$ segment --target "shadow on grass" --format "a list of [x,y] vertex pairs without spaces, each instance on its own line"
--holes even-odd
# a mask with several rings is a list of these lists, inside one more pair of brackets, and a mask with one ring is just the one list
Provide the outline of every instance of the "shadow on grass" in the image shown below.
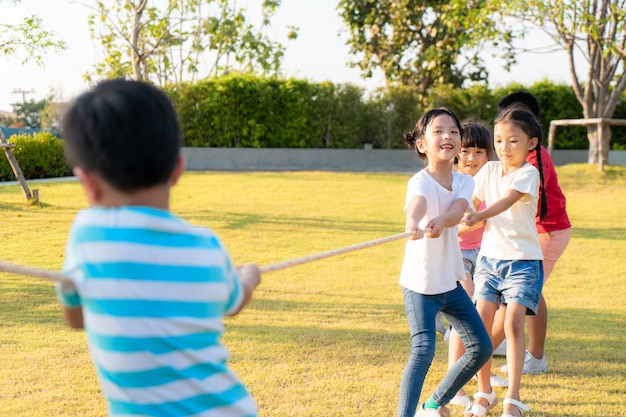
[[[551,357],[550,371],[573,377],[580,375],[605,377],[623,379],[626,383],[626,326],[626,314],[617,311],[613,312],[570,308],[572,309],[550,309],[550,313],[546,349]],[[621,389],[626,392],[626,386]]]
[[577,239],[588,239],[621,240],[626,240],[626,228],[614,228],[608,229],[604,228],[600,229],[584,228],[580,228],[576,227],[571,230],[571,237]]
[[[339,321],[348,321],[352,319],[358,320],[363,319],[373,319],[380,316],[395,317],[399,317],[403,321],[405,316],[404,305],[397,303],[371,303],[377,298],[371,297],[337,295],[345,301],[343,302],[295,301],[274,299],[257,297],[247,308],[251,310],[255,310],[261,314],[265,314],[275,312],[279,313],[292,312],[302,312],[306,314],[312,314],[319,318],[325,318],[336,319]],[[317,293],[316,292],[315,297],[322,296],[329,299],[332,295]],[[344,302],[349,298],[351,302]]]
[[23,203],[18,204],[14,204],[0,203],[0,210],[5,211],[17,211],[21,212],[25,210],[23,209],[28,206],[28,202],[24,201]]
[[196,214],[192,215],[185,213],[179,213],[184,219],[192,223],[199,224],[209,224],[219,222],[226,223],[225,229],[235,230],[250,227],[260,230],[264,229],[263,224],[268,229],[280,229],[280,226],[286,226],[290,230],[297,228],[308,228],[325,230],[344,231],[364,230],[385,233],[402,233],[404,229],[398,230],[405,225],[398,222],[382,222],[378,220],[372,221],[351,221],[331,219],[327,219],[316,217],[286,217],[281,215],[263,216],[254,214],[230,212],[213,212],[209,211],[201,215]]
[[[406,355],[410,342],[402,305],[391,303],[352,302],[346,303],[295,301],[257,298],[250,307],[263,323],[253,325],[241,324],[234,320],[227,323],[229,337],[242,340],[247,339],[257,346],[269,345],[285,352],[295,348],[297,352],[320,353],[331,347],[339,352],[328,350],[329,359],[336,359],[354,346],[370,345],[372,350],[387,349]],[[550,377],[594,381],[617,381],[606,388],[618,394],[626,394],[626,330],[624,326],[626,315],[603,311],[579,309],[552,309],[550,317],[546,350]],[[374,325],[368,329],[368,323],[389,323],[389,327]],[[438,346],[445,346],[438,337]]]
[[53,290],[49,284],[33,284],[25,282],[20,284],[20,289],[14,289],[3,287],[2,294],[0,298],[0,322],[2,326],[41,325],[43,326],[50,325],[58,326],[63,323],[59,305]]

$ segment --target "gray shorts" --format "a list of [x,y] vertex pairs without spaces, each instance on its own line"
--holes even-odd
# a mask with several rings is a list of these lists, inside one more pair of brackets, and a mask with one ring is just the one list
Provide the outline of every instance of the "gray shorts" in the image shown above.
[[474,249],[461,250],[465,272],[469,274],[472,280],[474,275],[477,257],[479,252],[479,248]]

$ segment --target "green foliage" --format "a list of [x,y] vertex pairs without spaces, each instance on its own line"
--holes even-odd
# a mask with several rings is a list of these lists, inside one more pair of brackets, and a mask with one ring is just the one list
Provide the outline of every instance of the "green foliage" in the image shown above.
[[[624,0],[604,0],[574,1],[552,0],[512,0],[502,3],[502,12],[512,18],[524,21],[523,30],[527,30],[532,26],[550,34],[556,45],[567,53],[572,79],[572,84],[586,118],[615,118],[616,107],[626,91],[626,69],[624,65],[626,54],[624,47],[626,43],[626,11]],[[608,162],[608,145],[609,135],[606,131],[604,138],[599,138],[595,126],[589,129],[590,133],[588,143],[590,161],[597,163],[601,166]],[[587,65],[572,65],[576,60],[575,54],[582,54]]]
[[[61,177],[71,175],[71,172],[64,160],[63,149],[63,141],[59,139],[50,132],[43,132],[30,135],[23,134],[11,136],[7,142],[16,144],[12,151],[26,179],[31,179]],[[15,175],[6,157],[0,157],[0,181],[15,181]]]
[[[558,85],[545,80],[543,80],[532,85],[528,90],[538,98],[541,107],[540,120],[544,133],[544,145],[547,145],[549,124],[551,120],[565,119],[579,119],[584,117],[582,107],[576,98],[574,91],[571,87],[563,84]],[[556,149],[583,149],[588,148],[589,144],[587,136],[587,129],[582,126],[578,127],[573,126],[569,127],[559,127],[556,131],[554,144]]]
[[[548,143],[548,133],[550,121],[562,119],[579,119],[584,117],[582,108],[576,97],[575,93],[571,86],[560,84],[555,84],[547,80],[542,80],[529,87],[524,87],[518,84],[512,84],[506,87],[494,90],[494,97],[501,98],[514,91],[526,91],[530,92],[536,96],[540,105],[540,121],[544,135],[544,139],[543,143],[546,147]],[[589,144],[587,137],[587,129],[583,126],[573,126],[571,127],[558,127],[556,131],[554,145],[555,149],[584,149],[588,148]]]
[[16,103],[12,105],[14,114],[16,114],[18,123],[31,128],[37,129],[41,128],[41,113],[47,105],[47,100],[41,100],[37,101],[30,99],[31,100],[26,100],[20,103]]
[[247,74],[232,74],[224,77],[209,79],[193,84],[179,84],[167,90],[175,105],[179,115],[185,146],[277,148],[348,148],[357,146],[367,141],[368,124],[363,123],[370,114],[363,100],[364,91],[360,88],[349,85],[335,85],[331,83],[314,83],[294,79],[262,78]]
[[[31,60],[39,64],[43,64],[42,59],[43,54],[50,51],[57,52],[65,49],[66,45],[61,39],[57,38],[56,34],[44,28],[42,19],[35,15],[25,17],[20,21],[0,22],[0,56],[19,57],[23,64]],[[19,4],[19,0],[13,1],[0,1],[0,19],[3,15],[2,10],[9,3]]]
[[71,104],[67,102],[55,101],[55,100],[53,95],[46,100],[44,108],[40,111],[41,128],[47,130],[57,131],[57,132],[61,131],[63,116]]
[[371,124],[372,138],[370,142],[382,148],[401,148],[405,146],[402,140],[403,134],[413,129],[419,117],[423,111],[421,93],[412,87],[397,84],[389,87],[388,89],[379,91],[368,100],[367,104],[370,109],[371,116],[369,116],[367,122]]
[[497,100],[490,90],[482,84],[475,84],[467,88],[456,88],[450,85],[439,85],[432,90],[429,96],[430,107],[447,107],[454,111],[460,119],[475,118],[490,122],[495,116],[497,112],[496,104]]
[[449,2],[412,0],[400,2],[387,0],[383,1],[342,0],[337,7],[349,31],[351,54],[357,57],[351,64],[360,68],[364,77],[371,77],[373,70],[382,70],[388,85],[397,83],[413,87],[420,92],[423,104],[432,87],[447,84],[460,87],[466,79],[472,81],[486,80],[487,73],[479,53],[486,44],[511,41],[507,30],[495,30],[494,18],[496,10],[488,2],[482,1],[471,2],[455,0]]
[[[261,6],[262,20],[258,27],[246,20],[245,10],[232,0],[170,0],[163,2],[133,2],[121,0],[96,1],[89,22],[91,34],[102,46],[106,58],[95,66],[95,72],[85,75],[88,80],[100,78],[132,78],[136,80],[149,80],[161,86],[168,84],[227,74],[235,70],[267,75],[278,73],[285,46],[267,37],[267,30],[280,1],[264,1]],[[297,29],[291,28],[288,39],[297,38]]]

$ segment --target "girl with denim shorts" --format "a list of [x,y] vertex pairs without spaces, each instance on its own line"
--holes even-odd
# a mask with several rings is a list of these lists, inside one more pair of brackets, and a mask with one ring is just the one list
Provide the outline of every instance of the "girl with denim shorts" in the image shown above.
[[[566,206],[566,198],[559,184],[554,164],[547,150],[541,145],[541,166],[543,171],[545,192],[548,211],[547,215],[541,220],[538,213],[535,221],[544,258],[543,262],[544,270],[544,288],[556,263],[565,250],[569,242],[571,234],[571,224],[568,217]],[[536,315],[527,317],[528,342],[522,374],[540,374],[548,371],[546,358],[544,350],[547,332],[548,316],[548,307],[544,296],[542,294]],[[539,119],[540,111],[539,99],[531,93],[524,91],[517,91],[506,96],[498,102],[498,112],[512,106],[527,106]],[[503,337],[503,314],[497,312],[492,335],[494,344]],[[530,152],[526,161],[536,167],[540,167],[535,152]],[[508,368],[505,364],[500,371],[508,373]]]
[[[404,136],[405,141],[426,163],[425,167],[411,178],[408,183],[404,210],[406,214],[406,231],[414,233],[407,242],[399,282],[402,287],[411,339],[411,351],[402,377],[397,415],[401,417],[449,417],[449,410],[445,407],[460,388],[467,383],[491,356],[492,348],[489,336],[470,298],[458,281],[464,281],[465,277],[456,228],[472,198],[474,182],[471,176],[453,171],[453,161],[460,150],[461,126],[457,117],[449,109],[441,108],[427,112],[421,117],[413,131]],[[426,375],[434,357],[436,345],[436,316],[441,310],[460,335],[467,351],[449,369],[442,381],[425,403],[417,407]]]
[[[507,340],[507,356],[509,385],[503,403],[503,417],[518,417],[529,408],[520,400],[520,386],[525,349],[524,328],[525,316],[535,314],[538,307],[543,281],[543,256],[535,224],[535,218],[543,175],[541,171],[526,162],[528,152],[536,152],[539,160],[542,131],[534,115],[526,108],[512,107],[500,113],[494,122],[494,142],[499,161],[488,162],[474,178],[476,184],[473,200],[474,207],[478,208],[483,201],[487,204],[485,209],[467,214],[463,221],[469,227],[486,220],[485,229],[474,276],[476,307],[486,328],[491,331],[496,310],[501,303],[506,305],[504,330]],[[491,357],[488,362],[478,373],[478,391],[475,395],[475,401],[466,408],[465,417],[482,417],[498,402],[490,383]],[[546,212],[544,187],[541,187],[542,197],[541,218],[545,217]]]
[[[461,150],[455,161],[456,171],[468,175],[475,176],[484,165],[494,157],[492,133],[485,123],[479,120],[467,120],[462,123]],[[484,227],[484,223],[480,223],[471,228],[462,225],[458,227],[459,240],[465,271],[466,280],[460,283],[471,298],[474,292],[473,277],[477,258],[481,244]],[[451,367],[465,351],[463,343],[458,333],[451,328],[445,333],[449,336],[448,361]],[[463,388],[451,399],[450,404],[465,407],[471,402]],[[491,379],[491,386],[505,387],[509,384],[505,379],[492,374]],[[479,209],[480,210],[485,207],[484,202]]]

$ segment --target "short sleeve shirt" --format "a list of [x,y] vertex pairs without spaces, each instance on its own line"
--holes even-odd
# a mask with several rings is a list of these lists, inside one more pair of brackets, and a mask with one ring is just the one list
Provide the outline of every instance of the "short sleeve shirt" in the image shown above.
[[[407,240],[404,259],[402,266],[399,283],[404,287],[421,294],[440,294],[455,289],[458,281],[466,280],[458,238],[458,227],[445,228],[442,234],[439,238],[424,238],[416,240]],[[405,211],[413,197],[420,195],[427,200],[427,213],[420,222],[420,228],[424,228],[431,219],[447,212],[452,204],[459,199],[464,199],[471,203],[472,191],[474,187],[474,181],[471,176],[453,172],[452,190],[445,189],[425,171],[421,170],[408,181],[405,205]]]
[[240,380],[227,367],[228,351],[219,341],[224,331],[223,316],[235,311],[242,304],[243,294],[237,272],[219,239],[209,229],[192,226],[168,212],[147,207],[130,207],[110,208],[94,207],[80,212],[74,221],[67,244],[63,273],[72,279],[77,291],[68,293],[57,289],[59,300],[69,307],[82,306],[89,349],[108,403],[108,416],[153,415],[182,417],[214,414],[231,417],[248,417],[256,415],[256,405]]
[[490,258],[502,260],[542,260],[543,257],[535,224],[535,217],[537,210],[539,183],[539,171],[528,163],[512,173],[504,175],[500,161],[489,161],[474,177],[476,185],[474,195],[488,207],[503,197],[508,190],[513,189],[525,195],[507,210],[487,220],[483,236],[480,254]]

